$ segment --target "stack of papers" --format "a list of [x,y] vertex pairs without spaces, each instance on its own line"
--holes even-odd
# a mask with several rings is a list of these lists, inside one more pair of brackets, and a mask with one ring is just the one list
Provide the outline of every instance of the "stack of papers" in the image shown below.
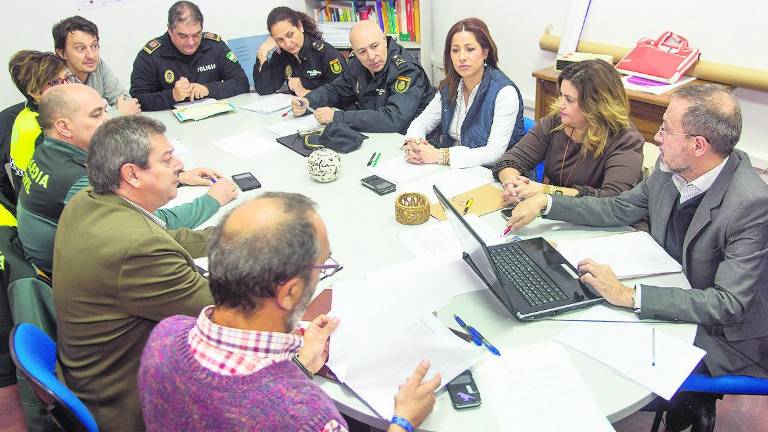
[[609,265],[620,280],[659,274],[681,272],[683,267],[668,254],[648,233],[641,231],[589,238],[569,240],[561,240],[557,242],[557,249],[575,268],[582,259],[590,258],[601,264]]
[[235,107],[228,102],[219,101],[208,102],[195,104],[172,110],[173,115],[181,122],[195,121],[207,118],[216,115],[235,111]]
[[533,345],[513,348],[504,348],[504,355],[500,357],[487,356],[473,373],[483,400],[491,406],[500,430],[519,431],[582,431],[605,432],[614,430],[605,416],[596,405],[587,387],[572,364],[566,352],[555,343],[547,342]]
[[290,107],[293,96],[288,94],[277,93],[266,96],[261,96],[255,101],[241,107],[239,108],[263,114],[267,114],[282,110],[286,110]]
[[228,153],[238,159],[244,159],[268,152],[278,150],[282,147],[273,139],[267,138],[252,132],[247,132],[214,141],[213,145]]
[[313,115],[309,115],[297,118],[291,116],[289,120],[284,120],[266,128],[269,131],[279,137],[288,136],[300,132],[316,129],[323,127],[317,121]]
[[318,22],[317,24],[318,28],[322,34],[325,41],[337,48],[350,47],[349,34],[353,25],[357,23],[354,22]]
[[570,327],[557,336],[555,340],[593,359],[626,378],[668,400],[672,397],[679,387],[705,355],[705,351],[659,331],[654,331],[652,326],[638,323],[616,324],[610,325],[586,323],[581,323]]

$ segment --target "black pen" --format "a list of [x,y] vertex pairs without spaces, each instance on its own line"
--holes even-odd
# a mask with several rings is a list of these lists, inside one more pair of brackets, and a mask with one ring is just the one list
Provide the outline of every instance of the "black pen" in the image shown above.
[[652,366],[655,367],[656,361],[656,347],[655,338],[655,327],[653,327],[652,330]]
[[376,156],[377,152],[374,152],[371,156],[366,166],[370,167],[372,163]]

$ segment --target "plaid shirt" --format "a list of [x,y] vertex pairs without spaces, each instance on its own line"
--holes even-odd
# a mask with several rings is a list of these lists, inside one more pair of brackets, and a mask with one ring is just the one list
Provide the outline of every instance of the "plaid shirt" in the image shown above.
[[[299,335],[276,332],[267,332],[235,329],[214,324],[210,319],[214,306],[208,306],[202,310],[195,325],[189,333],[188,340],[194,358],[205,368],[222,375],[228,376],[249,375],[277,362],[288,360],[302,348],[303,340]],[[330,420],[320,432],[346,432],[345,428],[335,420]]]

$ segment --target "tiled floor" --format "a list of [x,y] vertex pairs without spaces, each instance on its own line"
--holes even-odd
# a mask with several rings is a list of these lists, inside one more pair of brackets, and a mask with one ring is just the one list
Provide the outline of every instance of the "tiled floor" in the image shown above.
[[[768,431],[768,403],[768,397],[750,396],[726,396],[723,400],[718,402],[717,407],[718,415],[715,432],[751,432]],[[16,386],[0,388],[0,432],[22,432],[26,429],[18,397]],[[613,425],[617,432],[649,432],[653,419],[653,413],[647,412],[638,412],[618,422]],[[364,428],[356,427],[353,430],[361,430]]]

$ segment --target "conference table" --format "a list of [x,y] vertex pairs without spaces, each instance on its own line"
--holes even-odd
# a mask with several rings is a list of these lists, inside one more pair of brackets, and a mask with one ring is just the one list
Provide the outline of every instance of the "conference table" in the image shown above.
[[[166,124],[168,138],[178,140],[188,151],[178,155],[187,168],[202,166],[213,168],[228,176],[251,171],[261,183],[263,188],[240,194],[236,201],[223,207],[205,226],[214,224],[237,203],[256,196],[264,191],[285,191],[305,194],[318,203],[318,211],[327,225],[332,252],[335,259],[344,265],[344,270],[319,285],[316,294],[337,280],[360,280],[367,272],[416,258],[397,237],[400,232],[419,228],[399,224],[395,219],[395,198],[403,189],[382,197],[361,186],[359,180],[373,173],[365,166],[374,151],[382,152],[381,161],[401,156],[402,135],[369,133],[360,150],[341,155],[341,169],[337,179],[329,183],[315,182],[308,174],[306,158],[282,146],[271,151],[246,158],[236,157],[211,144],[212,141],[247,132],[253,132],[271,139],[276,137],[264,128],[293,116],[282,117],[282,111],[264,115],[238,108],[235,112],[194,122],[179,123],[169,110],[146,114]],[[448,326],[457,328],[453,318],[455,312],[479,329],[499,347],[521,347],[551,339],[565,328],[579,323],[558,321],[518,322],[486,288],[454,297],[448,304],[436,311],[439,319]],[[655,397],[651,392],[575,351],[567,351],[570,359],[591,393],[600,411],[613,423],[638,410]],[[443,431],[476,430],[492,431],[500,430],[487,403],[472,409],[460,411],[454,409],[446,391],[438,393],[434,410],[418,430]],[[334,400],[341,413],[378,428],[385,430],[389,420],[380,418],[348,388],[318,376],[314,381]],[[631,230],[627,227],[611,228],[595,228],[539,219],[517,233],[523,237],[540,236],[555,242],[563,239],[588,237]],[[694,324],[652,324],[656,330],[691,343],[697,330]],[[639,282],[668,286],[690,287],[683,274],[677,273],[627,281],[628,284]],[[202,187],[181,187],[177,199],[168,205],[187,201],[207,191]],[[489,227],[500,232],[506,226],[498,211],[481,217]],[[237,96],[228,100],[237,108],[261,97],[252,93]],[[588,311],[582,310],[560,316],[576,320]],[[477,385],[482,396],[484,383],[478,380]],[[630,319],[632,311],[620,311]],[[437,223],[433,217],[427,224]],[[486,170],[480,166],[472,170]]]

